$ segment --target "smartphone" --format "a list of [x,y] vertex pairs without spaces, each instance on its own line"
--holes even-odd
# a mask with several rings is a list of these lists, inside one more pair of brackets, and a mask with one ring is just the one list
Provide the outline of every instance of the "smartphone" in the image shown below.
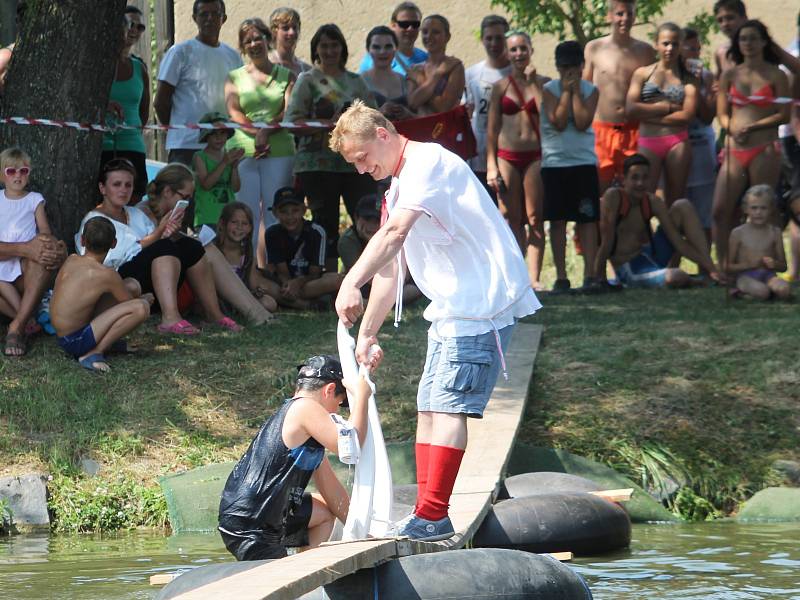
[[171,220],[175,219],[176,215],[181,212],[185,211],[189,204],[189,201],[182,199],[177,202],[172,210],[170,217],[170,221]]

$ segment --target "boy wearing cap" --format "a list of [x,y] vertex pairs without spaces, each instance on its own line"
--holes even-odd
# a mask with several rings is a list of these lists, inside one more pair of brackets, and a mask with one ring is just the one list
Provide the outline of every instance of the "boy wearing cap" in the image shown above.
[[[347,406],[346,388],[351,394],[350,421],[361,445],[365,440],[367,429],[367,402],[371,391],[363,376],[352,382],[343,382],[341,365],[334,356],[315,356],[306,360],[298,369],[295,392],[259,430],[245,453],[233,469],[224,487],[219,508],[219,530],[227,549],[239,560],[258,560],[282,558],[287,555],[286,547],[315,547],[329,538],[336,518],[345,523],[349,507],[349,495],[336,477],[324,451],[338,452],[339,431],[332,418],[340,406]],[[304,491],[313,476],[319,494],[310,494]]]
[[326,246],[326,234],[324,228],[303,218],[306,210],[302,196],[290,187],[283,187],[276,192],[272,208],[278,223],[271,226],[265,231],[266,263],[265,270],[272,279],[272,286],[266,292],[277,299],[278,303],[286,307],[306,309],[312,307],[312,302],[327,294],[332,294],[338,291],[342,277],[337,273],[324,273]]
[[[213,229],[219,220],[223,207],[230,202],[235,201],[235,194],[240,188],[238,165],[244,154],[244,150],[237,148],[225,151],[226,142],[233,136],[233,129],[201,129],[198,142],[206,144],[203,150],[196,152],[192,160],[192,166],[196,174],[197,183],[194,196],[195,204],[194,227],[207,225]],[[219,113],[208,113],[201,118],[200,123],[226,123],[226,117]]]
[[556,46],[555,59],[559,77],[545,84],[543,94],[543,109],[541,115],[541,140],[543,157],[541,172],[544,189],[544,219],[550,222],[550,238],[557,275],[554,291],[563,291],[571,288],[566,273],[565,255],[566,243],[566,221],[574,221],[582,244],[584,264],[584,285],[588,283],[593,270],[597,244],[597,224],[599,216],[599,186],[595,148],[595,139],[592,123],[599,99],[598,87],[580,78],[584,63],[582,47],[575,41],[565,41]]

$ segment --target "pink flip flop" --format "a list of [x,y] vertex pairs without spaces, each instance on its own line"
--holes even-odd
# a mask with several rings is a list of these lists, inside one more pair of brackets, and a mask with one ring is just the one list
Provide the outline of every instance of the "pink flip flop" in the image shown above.
[[168,326],[160,323],[157,327],[157,331],[163,334],[186,335],[196,335],[200,333],[200,330],[184,319],[180,321]]
[[242,331],[243,327],[235,322],[234,320],[226,316],[216,322],[217,325],[232,332],[237,333]]

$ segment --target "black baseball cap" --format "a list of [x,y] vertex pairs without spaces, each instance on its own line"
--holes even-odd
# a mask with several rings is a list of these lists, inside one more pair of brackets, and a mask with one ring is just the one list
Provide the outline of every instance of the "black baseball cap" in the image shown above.
[[292,203],[300,205],[304,205],[304,196],[292,187],[287,186],[279,189],[275,192],[272,209],[273,211],[284,205]]
[[[344,394],[346,391],[342,383],[343,375],[340,361],[334,355],[317,355],[309,358],[302,364],[297,366],[298,372],[297,376],[298,384],[301,379],[318,379],[337,383],[336,394]],[[345,395],[345,399],[340,404],[340,406],[348,407],[348,402]]]
[[370,194],[361,198],[358,203],[355,210],[355,217],[360,218],[374,220],[379,220],[381,215],[380,209],[380,205],[377,194]]
[[558,44],[555,50],[555,62],[557,66],[562,67],[580,66],[584,61],[584,54],[581,45],[576,41],[566,41]]

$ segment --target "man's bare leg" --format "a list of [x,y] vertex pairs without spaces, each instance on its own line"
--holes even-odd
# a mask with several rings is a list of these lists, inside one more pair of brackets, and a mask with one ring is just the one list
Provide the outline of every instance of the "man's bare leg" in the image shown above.
[[335,517],[328,507],[321,495],[317,494],[312,494],[312,513],[308,525],[308,536],[309,544],[308,548],[313,548],[318,546],[329,539],[335,523]]
[[707,242],[704,229],[700,220],[693,206],[689,200],[683,198],[675,201],[669,209],[669,215],[678,230],[692,247],[699,256],[708,255]]

